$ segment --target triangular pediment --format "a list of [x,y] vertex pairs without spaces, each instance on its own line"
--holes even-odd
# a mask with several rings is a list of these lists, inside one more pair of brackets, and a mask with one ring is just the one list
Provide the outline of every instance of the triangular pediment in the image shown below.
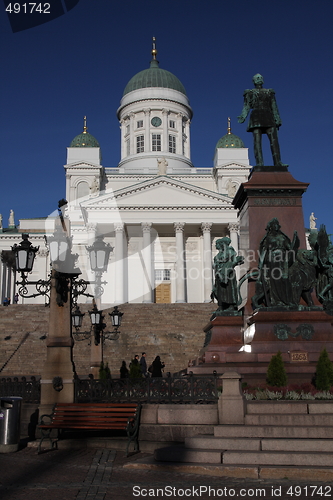
[[219,169],[238,170],[246,170],[244,169],[250,170],[252,167],[250,165],[243,163],[237,162],[226,162],[228,163],[217,164],[215,168]]
[[77,161],[79,162],[73,162],[65,165],[65,168],[68,169],[73,168],[78,169],[82,169],[101,168],[101,165],[96,164],[94,163],[82,161]]
[[116,204],[119,208],[127,206],[150,207],[167,207],[174,206],[181,207],[192,206],[197,207],[201,206],[212,207],[221,206],[231,206],[231,202],[230,198],[224,195],[177,180],[164,176],[160,176],[146,181],[140,182],[113,192],[106,192],[83,203],[84,208],[88,210],[94,206],[94,209],[112,207]]

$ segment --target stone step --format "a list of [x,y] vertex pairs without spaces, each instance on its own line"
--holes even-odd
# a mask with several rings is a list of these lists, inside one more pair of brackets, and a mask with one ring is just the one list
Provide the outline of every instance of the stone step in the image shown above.
[[333,421],[333,414],[322,414],[319,416],[315,414],[247,414],[245,417],[245,425],[256,425],[279,426],[283,425],[288,426],[293,426],[297,427],[302,426],[316,426],[318,425],[323,426],[328,425],[326,426],[332,425]]
[[183,446],[170,446],[157,449],[154,452],[154,458],[156,461],[165,462],[196,463],[221,464],[222,460],[221,458],[222,454],[221,451],[212,450],[206,449],[188,449]]
[[292,425],[288,426],[284,425],[269,426],[251,425],[223,425],[214,427],[214,437],[239,438],[273,438],[314,439],[333,439],[333,426],[313,426],[309,425],[297,426]]
[[280,401],[248,401],[246,413],[249,414],[315,414],[333,414],[333,402],[329,400],[325,401],[319,400],[289,401],[278,400]]
[[195,463],[218,464],[238,466],[300,466],[333,467],[333,457],[332,453],[318,452],[299,452],[277,451],[259,451],[237,450],[219,450],[189,449],[182,446],[170,446],[154,450],[154,459],[159,462]]
[[273,451],[296,452],[307,452],[311,453],[314,452],[333,453],[333,439],[324,439],[326,438],[318,439],[317,438],[311,439],[285,439],[282,438],[278,439],[261,439],[261,451]]
[[220,438],[213,435],[203,435],[205,434],[192,437],[185,438],[185,448],[205,449],[214,450],[246,450],[259,451],[260,449],[261,440],[259,439],[227,437]]
[[[302,482],[300,481],[313,482],[316,484],[319,482],[333,482],[333,467],[293,466],[271,466],[245,465],[241,466],[233,465],[197,463],[161,462],[155,461],[153,457],[146,457],[146,458],[135,460],[124,465],[124,468],[160,473],[163,471],[173,472],[176,474],[182,473],[187,474],[199,474],[207,476],[207,482],[209,482],[209,476],[216,476],[230,480],[230,478],[239,479],[252,479],[264,481],[274,481],[281,480],[285,481],[288,477],[288,482],[293,481]],[[276,496],[280,497],[279,488],[274,486],[263,483],[258,485],[260,490],[262,488],[267,488],[267,499],[272,493],[272,487],[276,493]]]
[[224,451],[222,458],[222,463],[226,465],[258,465],[263,466],[267,465],[278,466],[308,466],[333,467],[333,455],[330,453],[312,452],[314,453],[305,452],[263,451]]
[[329,439],[323,438],[319,439],[315,438],[310,439],[298,438],[292,439],[278,438],[274,439],[260,438],[256,439],[244,437],[216,437],[212,435],[197,435],[197,436],[185,438],[185,447],[187,448],[236,451],[240,451],[244,450],[249,451],[273,451],[296,452],[322,452],[329,453],[333,452],[333,439]]

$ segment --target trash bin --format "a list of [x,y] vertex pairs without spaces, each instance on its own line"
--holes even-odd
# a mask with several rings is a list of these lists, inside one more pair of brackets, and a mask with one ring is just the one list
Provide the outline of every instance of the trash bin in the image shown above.
[[11,396],[9,397],[4,397],[0,398],[0,453],[5,453],[17,451],[18,449],[20,438],[21,403],[23,398],[19,397]]

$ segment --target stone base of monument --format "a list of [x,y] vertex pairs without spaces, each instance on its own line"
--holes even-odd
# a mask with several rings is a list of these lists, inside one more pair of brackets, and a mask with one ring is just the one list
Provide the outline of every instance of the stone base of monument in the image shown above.
[[[254,312],[247,322],[252,338],[247,337],[247,329],[244,330],[242,317],[217,317],[209,323],[205,329],[206,333],[206,345],[201,356],[187,369],[195,374],[210,374],[215,370],[219,375],[228,371],[236,371],[242,375],[242,381],[251,384],[261,384],[265,383],[268,365],[273,355],[281,351],[288,378],[288,384],[311,383],[316,371],[316,366],[321,350],[326,347],[330,358],[333,362],[333,316],[328,315],[321,308],[304,308],[304,310],[292,309],[281,311],[276,308],[264,308]],[[248,347],[251,346],[251,352]]]

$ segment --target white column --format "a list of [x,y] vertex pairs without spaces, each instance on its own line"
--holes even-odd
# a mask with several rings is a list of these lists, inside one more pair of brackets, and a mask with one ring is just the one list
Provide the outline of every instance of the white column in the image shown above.
[[131,112],[129,116],[130,116],[130,139],[129,137],[130,143],[130,154],[135,154],[136,152],[136,147],[134,133],[134,123],[135,113]]
[[152,223],[147,222],[145,223],[141,223],[143,234],[142,264],[143,268],[143,277],[144,281],[143,286],[143,290],[147,293],[144,293],[143,302],[146,303],[152,303],[152,291],[153,287],[152,278],[152,254],[151,235],[151,231]]
[[115,304],[121,304],[125,302],[124,297],[124,224],[120,222],[114,224],[115,238],[115,291]]
[[185,255],[184,248],[184,239],[183,235],[184,231],[185,223],[179,222],[174,223],[176,242],[176,303],[185,303],[185,272],[184,259]]
[[190,141],[190,120],[187,120],[185,124],[185,133],[187,138],[186,139],[184,150],[185,154],[186,157],[190,159],[191,158]]
[[206,222],[201,224],[201,227],[203,235],[203,274],[204,296],[204,302],[210,302],[210,297],[212,290],[213,279],[212,266],[212,254],[211,233],[212,223]]
[[177,154],[183,155],[182,154],[183,148],[183,115],[180,113],[178,113],[177,116],[177,132],[178,130],[177,141],[176,150]]
[[163,109],[162,112],[163,131],[162,144],[162,152],[167,153],[169,149],[168,148],[168,116],[169,112],[167,109]]
[[7,282],[6,291],[6,295],[11,301],[11,268],[7,263],[6,270],[7,276],[6,278]]
[[5,262],[3,262],[2,265],[2,274],[1,293],[1,306],[3,302],[3,300],[7,295],[6,296],[7,278],[7,266]]
[[239,227],[239,223],[237,222],[235,223],[230,223],[228,224],[229,234],[230,232],[231,245],[234,249],[237,254],[238,254],[239,248],[238,239]]
[[125,121],[123,118],[120,123],[121,123],[120,127],[121,131],[121,159],[123,159],[126,155],[125,137]]
[[[235,223],[229,223],[228,226],[230,237],[231,242],[230,244],[234,249],[237,255],[238,255],[239,249],[238,237],[239,231],[239,223],[237,222]],[[236,277],[238,281],[240,277],[240,270],[241,270],[240,266],[236,266],[235,269]]]
[[151,110],[150,108],[146,108],[145,110],[144,108],[145,120],[144,127],[145,131],[144,138],[144,151],[147,152],[151,151],[150,138],[150,116]]
[[[87,235],[88,245],[89,247],[93,245],[95,241],[96,237],[97,225],[96,223],[87,223],[86,225]],[[88,254],[87,256],[87,268],[88,280],[92,280],[91,281],[95,279],[95,274],[91,271],[90,266],[90,260]],[[98,307],[100,307],[100,304],[97,304]],[[92,286],[92,289],[94,289],[94,286]]]

